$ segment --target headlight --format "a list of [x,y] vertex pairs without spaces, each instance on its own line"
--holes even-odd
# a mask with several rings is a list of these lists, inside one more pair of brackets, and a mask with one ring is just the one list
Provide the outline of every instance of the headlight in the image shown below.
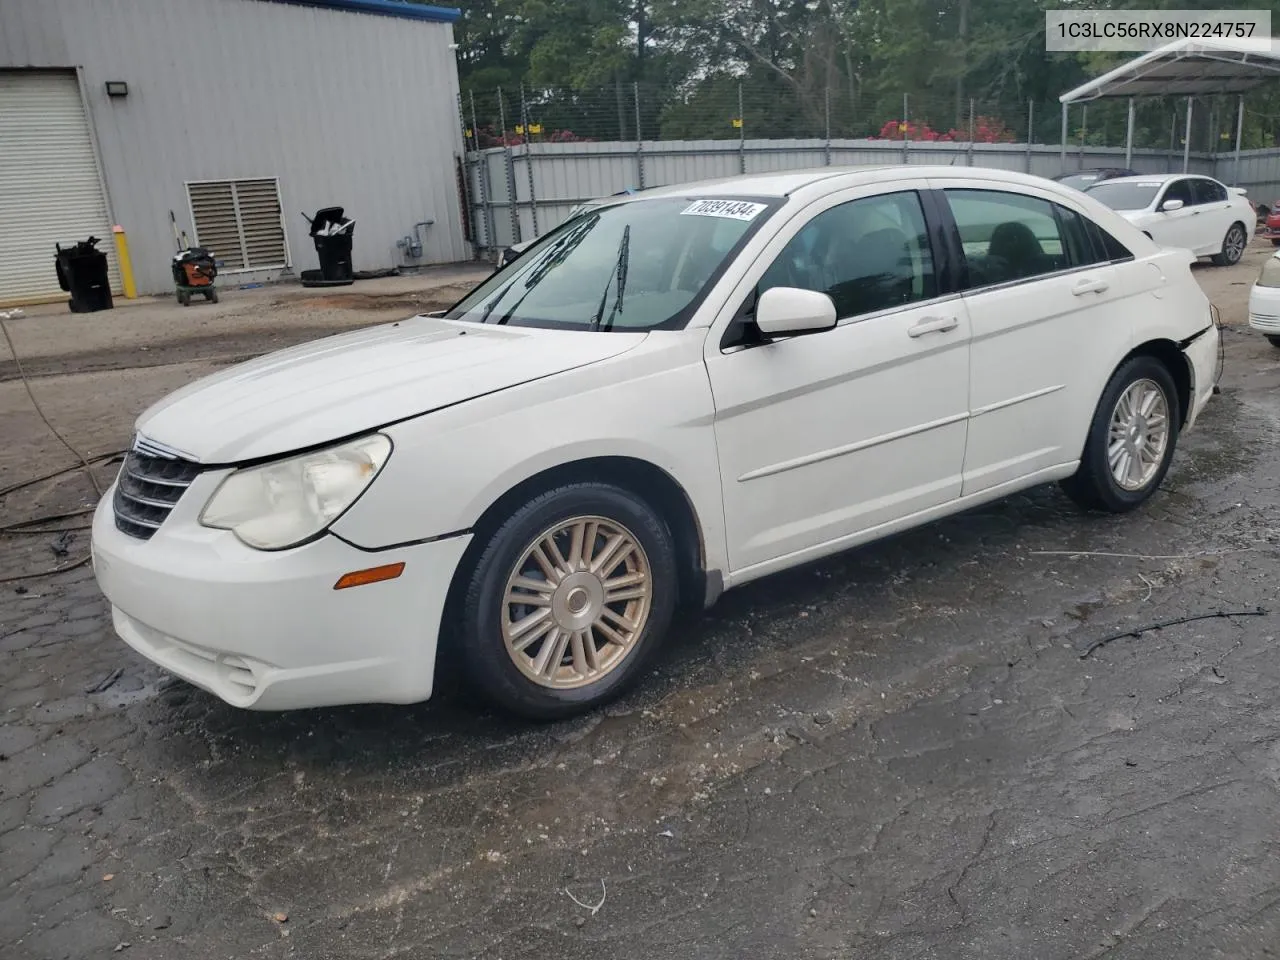
[[1265,287],[1280,287],[1280,258],[1270,257],[1264,263],[1262,267],[1257,281],[1257,285]]
[[237,470],[224,480],[204,508],[199,521],[205,526],[233,531],[242,542],[257,549],[274,550],[298,545],[320,534],[349,507],[372,482],[390,455],[392,443],[385,435],[375,434],[333,447],[257,467]]

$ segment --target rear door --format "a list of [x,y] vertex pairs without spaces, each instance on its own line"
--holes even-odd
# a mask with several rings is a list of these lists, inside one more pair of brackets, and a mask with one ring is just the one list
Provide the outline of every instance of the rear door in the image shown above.
[[1115,269],[1080,212],[1065,206],[1035,188],[999,189],[987,182],[958,179],[930,181],[942,189],[965,255],[961,283],[972,330],[970,353],[970,418],[963,476],[963,496],[1021,481],[1037,473],[1048,472],[1079,459],[1084,434],[1097,401],[1097,356],[1117,356],[1115,344],[1127,343],[1129,327]]
[[1221,252],[1226,233],[1237,217],[1226,188],[1216,181],[1206,178],[1192,178],[1191,185],[1198,225],[1198,254],[1209,255]]

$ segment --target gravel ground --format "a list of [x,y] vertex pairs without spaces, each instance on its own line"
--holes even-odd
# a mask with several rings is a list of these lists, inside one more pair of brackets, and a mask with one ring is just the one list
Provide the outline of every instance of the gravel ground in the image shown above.
[[[412,708],[363,707],[275,715],[240,712],[151,668],[115,640],[88,568],[0,587],[0,955],[7,959],[94,957],[470,957],[913,958],[1255,958],[1280,951],[1280,820],[1280,673],[1275,606],[1280,352],[1239,327],[1228,329],[1225,389],[1181,446],[1165,488],[1143,511],[1122,518],[1082,515],[1049,487],[729,593],[715,610],[681,625],[655,676],[623,702],[595,716],[540,727],[500,719],[457,697]],[[158,366],[99,369],[81,341],[36,351],[46,331],[25,328],[20,354],[65,360],[68,372],[35,377],[32,386],[50,418],[90,454],[120,448],[139,407],[233,354],[214,333],[146,343],[172,359]],[[289,305],[261,292],[225,300],[238,336],[281,337],[396,317],[395,309]],[[0,382],[0,487],[72,462],[33,413],[19,381]],[[76,472],[4,497],[6,521],[93,502],[88,481]],[[81,530],[54,555],[49,536],[0,539],[0,577],[75,560],[87,547]],[[1196,271],[1229,322],[1240,323],[1249,283],[1268,250],[1258,246],[1244,266]]]

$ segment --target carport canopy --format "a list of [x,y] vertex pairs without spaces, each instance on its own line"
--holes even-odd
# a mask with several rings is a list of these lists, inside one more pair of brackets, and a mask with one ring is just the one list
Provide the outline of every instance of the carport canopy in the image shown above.
[[1126,167],[1132,164],[1135,98],[1181,96],[1187,97],[1184,139],[1183,172],[1189,168],[1190,136],[1194,97],[1237,93],[1238,101],[1235,147],[1235,171],[1238,178],[1244,110],[1244,93],[1280,75],[1280,45],[1270,37],[1228,40],[1188,38],[1175,41],[1139,56],[1060,96],[1062,107],[1062,161],[1065,169],[1067,148],[1068,112],[1071,104],[1101,99],[1128,98],[1128,120],[1126,142]]

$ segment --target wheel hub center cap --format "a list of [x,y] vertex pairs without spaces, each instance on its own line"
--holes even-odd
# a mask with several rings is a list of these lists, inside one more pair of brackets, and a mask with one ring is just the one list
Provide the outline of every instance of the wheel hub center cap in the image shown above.
[[551,598],[552,615],[561,628],[574,632],[583,630],[597,619],[603,606],[605,592],[600,579],[592,573],[581,571],[567,576],[558,586]]
[[585,609],[589,601],[585,589],[581,588],[576,588],[566,597],[566,606],[571,613],[576,615],[582,613]]

